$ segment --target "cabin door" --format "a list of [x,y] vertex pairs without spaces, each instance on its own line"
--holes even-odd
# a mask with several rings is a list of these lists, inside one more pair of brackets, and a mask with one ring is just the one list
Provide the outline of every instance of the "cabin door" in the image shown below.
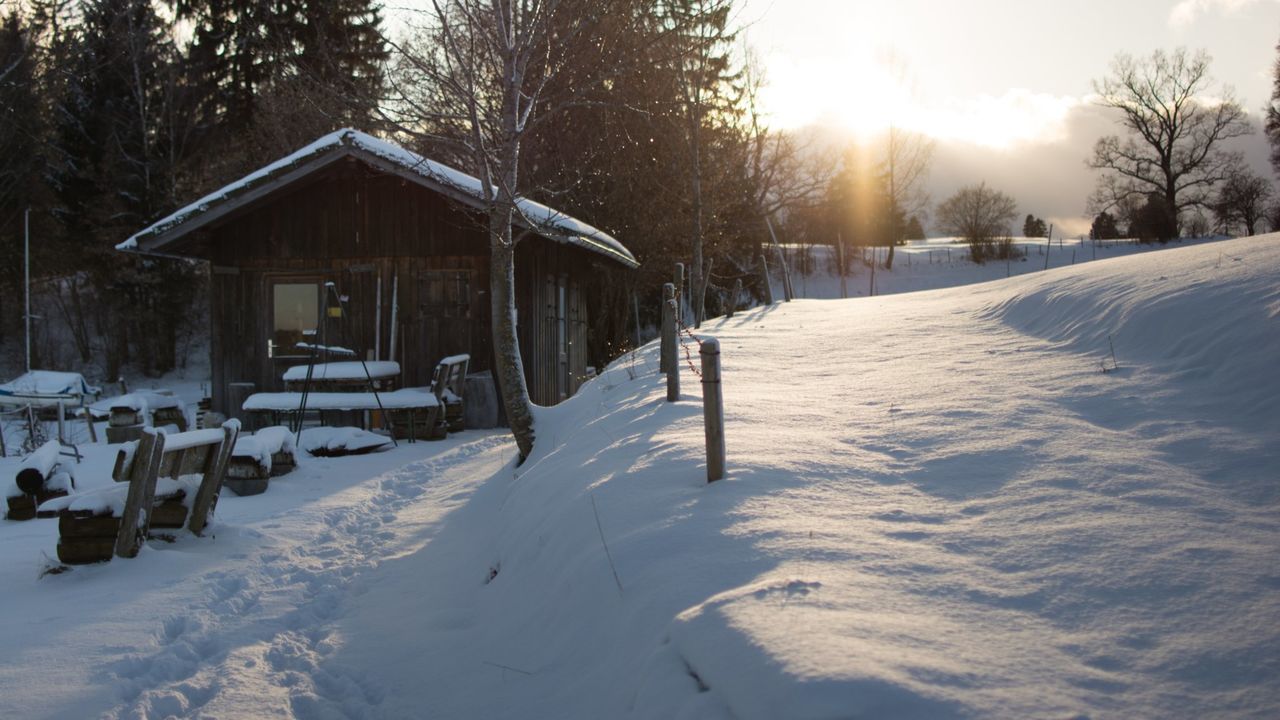
[[[472,352],[472,318],[472,270],[422,270],[418,276],[418,346],[422,355],[416,362],[425,363],[425,376],[429,378],[431,371],[441,358],[455,354]],[[415,362],[414,358],[408,358],[406,362]]]

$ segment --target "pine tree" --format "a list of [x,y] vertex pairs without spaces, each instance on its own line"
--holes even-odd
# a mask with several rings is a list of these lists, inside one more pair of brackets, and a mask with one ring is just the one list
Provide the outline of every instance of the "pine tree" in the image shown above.
[[[1280,58],[1277,59],[1273,67],[1273,90],[1269,104],[1266,111],[1265,131],[1271,146],[1271,161],[1274,172],[1280,176]],[[1276,49],[1280,54],[1280,43]]]
[[1108,240],[1120,238],[1120,232],[1115,218],[1109,213],[1104,211],[1098,214],[1093,221],[1090,232],[1090,238],[1094,240]]
[[168,205],[173,173],[165,143],[164,123],[173,51],[167,27],[147,0],[90,0],[82,6],[82,18],[72,37],[68,80],[57,110],[55,152],[49,173],[56,201],[55,214],[61,227],[59,249],[67,268],[63,284],[67,299],[62,306],[84,363],[93,357],[92,338],[97,337],[105,352],[107,374],[113,377],[129,359],[132,339],[144,372],[157,373],[174,367],[174,338],[192,291],[191,270],[179,262],[159,273],[155,261],[116,253],[114,245],[155,218]]
[[[0,318],[7,318],[11,313],[4,312],[3,302],[9,298],[20,297],[23,261],[22,255],[24,224],[27,209],[36,202],[43,159],[43,131],[39,100],[36,94],[36,50],[33,27],[15,10],[11,10],[0,21]],[[0,340],[4,337],[5,323],[0,320]]]

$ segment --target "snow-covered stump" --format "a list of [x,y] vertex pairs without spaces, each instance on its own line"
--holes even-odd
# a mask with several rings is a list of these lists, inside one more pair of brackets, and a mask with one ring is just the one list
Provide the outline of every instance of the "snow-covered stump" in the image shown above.
[[295,436],[286,427],[278,426],[260,430],[252,436],[240,437],[237,441],[228,466],[224,485],[238,496],[259,495],[268,489],[270,478],[286,474],[296,468],[295,449]]
[[708,338],[700,343],[704,413],[704,421],[707,461],[707,482],[713,482],[724,477],[726,461],[723,403],[721,388],[721,374],[719,341],[715,338]]
[[675,286],[669,283],[664,285],[662,324],[661,358],[667,382],[667,400],[672,403],[679,399],[679,365],[677,353],[678,342],[676,313],[678,308],[675,292]]

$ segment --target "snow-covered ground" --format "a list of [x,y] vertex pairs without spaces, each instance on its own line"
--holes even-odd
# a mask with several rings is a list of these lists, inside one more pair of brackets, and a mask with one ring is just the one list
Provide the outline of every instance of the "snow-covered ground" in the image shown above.
[[[797,297],[825,299],[893,294],[974,284],[1051,269],[1143,253],[1166,247],[1177,247],[1218,241],[1223,238],[1181,239],[1169,246],[1137,243],[1131,240],[1093,241],[1086,238],[1055,238],[1051,243],[1042,238],[1014,237],[1012,243],[1020,257],[977,264],[970,261],[968,245],[953,238],[936,238],[911,242],[896,249],[893,269],[884,270],[887,248],[851,248],[851,272],[846,275],[843,294],[831,246],[809,246],[809,273],[800,272],[807,265],[799,255],[804,249],[788,244],[786,253],[793,277],[793,287]],[[781,269],[774,251],[767,256],[771,265],[775,299],[783,298]],[[873,278],[868,264],[874,253],[878,266]]]
[[[536,454],[516,469],[510,441],[499,432],[475,431],[356,458],[308,458],[259,497],[223,496],[210,537],[151,543],[139,557],[39,578],[58,531],[51,521],[0,524],[0,717],[607,718],[1280,717],[1280,413],[1280,236],[1271,235],[1091,262],[969,287],[847,300],[802,300],[753,310],[703,326],[723,347],[729,476],[705,485],[700,387],[686,366],[682,402],[667,404],[653,344],[616,362],[568,403],[539,412]],[[111,450],[95,446],[77,478],[105,482]]]

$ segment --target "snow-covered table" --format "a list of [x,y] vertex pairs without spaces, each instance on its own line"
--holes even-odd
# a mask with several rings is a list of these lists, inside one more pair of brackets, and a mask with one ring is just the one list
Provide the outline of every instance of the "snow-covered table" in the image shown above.
[[428,430],[435,427],[443,409],[440,400],[429,390],[422,388],[404,388],[389,392],[310,392],[305,395],[306,402],[303,408],[303,392],[274,392],[253,394],[244,401],[242,409],[247,412],[270,415],[272,425],[279,424],[280,419],[307,412],[323,412],[358,411],[384,411],[397,420],[397,425],[408,425],[410,437],[417,437],[419,428]]
[[341,361],[343,362],[318,363],[313,366],[301,365],[291,367],[283,374],[283,380],[287,383],[304,381],[309,367],[312,369],[312,382],[337,381],[347,381],[364,382],[371,378],[376,381],[396,377],[401,373],[399,363],[392,361]]
[[89,385],[79,373],[60,372],[41,370],[32,370],[11,381],[0,385],[0,406],[24,406],[31,405],[37,407],[56,406],[60,401],[72,406],[82,404],[87,396],[97,396],[101,392],[100,388]]

